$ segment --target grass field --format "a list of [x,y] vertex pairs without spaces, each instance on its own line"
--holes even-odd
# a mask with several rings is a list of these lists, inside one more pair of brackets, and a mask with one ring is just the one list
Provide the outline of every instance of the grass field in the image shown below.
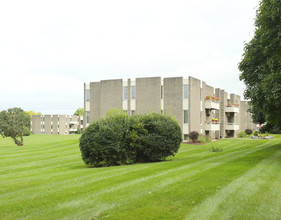
[[[78,144],[79,140],[79,135],[60,136],[34,135],[25,138],[25,146],[20,148],[13,144],[9,138],[0,139],[0,219],[100,219],[209,219],[281,219],[281,136],[277,136],[272,140],[231,139],[217,141],[206,145],[182,145],[179,152],[175,157],[163,162],[99,168],[87,168],[82,161]],[[223,147],[223,152],[209,152],[210,146]]]

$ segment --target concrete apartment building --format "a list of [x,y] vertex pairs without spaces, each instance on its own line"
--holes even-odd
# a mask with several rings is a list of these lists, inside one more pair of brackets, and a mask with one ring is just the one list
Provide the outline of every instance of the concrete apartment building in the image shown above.
[[161,112],[173,116],[178,122],[184,135],[185,139],[190,131],[197,131],[201,134],[208,135],[213,138],[232,137],[236,137],[241,130],[250,129],[254,129],[257,127],[252,122],[251,114],[247,111],[249,102],[240,100],[240,96],[233,94],[229,94],[224,90],[207,85],[205,82],[192,77],[185,79],[182,77],[174,77],[161,79],[161,77],[150,77],[148,78],[136,78],[135,82],[130,79],[123,81],[122,79],[110,80],[103,80],[99,82],[91,82],[88,84],[84,83],[84,104],[85,114],[84,127],[86,127],[92,122],[100,118],[105,116],[107,111],[116,108],[126,110],[130,115],[137,114],[144,114],[150,112]]
[[64,135],[76,133],[79,127],[82,131],[83,127],[83,117],[81,117],[74,115],[68,116],[70,115],[31,115],[31,124],[30,128],[32,134],[50,134],[48,135],[55,134]]

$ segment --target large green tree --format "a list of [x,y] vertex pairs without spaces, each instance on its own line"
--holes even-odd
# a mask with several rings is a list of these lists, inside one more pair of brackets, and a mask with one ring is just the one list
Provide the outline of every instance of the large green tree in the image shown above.
[[29,114],[23,111],[22,109],[18,108],[11,108],[6,111],[6,110],[0,112],[0,134],[4,137],[11,137],[15,143],[19,146],[23,146],[23,136],[25,129],[30,127],[30,118]]
[[240,79],[245,83],[246,87],[244,94],[245,98],[250,100],[250,101],[255,122],[262,123],[266,121],[276,125],[281,124],[281,0],[262,0],[257,10],[255,22],[255,30],[254,35],[250,42],[245,44],[242,60],[239,64],[239,69],[241,72]]

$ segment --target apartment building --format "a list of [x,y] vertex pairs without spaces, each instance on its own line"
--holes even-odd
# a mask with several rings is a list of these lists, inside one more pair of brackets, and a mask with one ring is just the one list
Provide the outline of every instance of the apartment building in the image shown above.
[[126,110],[130,115],[137,114],[143,114],[151,112],[157,112],[167,114],[173,116],[178,122],[182,130],[185,139],[190,131],[197,131],[201,134],[208,135],[214,138],[231,137],[235,137],[241,130],[245,130],[246,128],[255,129],[250,113],[247,110],[249,104],[245,101],[241,101],[239,95],[229,94],[224,90],[207,85],[204,81],[191,77],[187,79],[180,77],[174,77],[161,79],[161,77],[151,77],[147,78],[136,78],[134,81],[130,79],[123,81],[122,79],[110,80],[103,80],[99,82],[84,83],[84,104],[85,114],[84,127],[86,127],[92,122],[106,115],[107,111],[116,108]]
[[31,124],[30,128],[32,134],[50,134],[48,135],[55,134],[64,135],[76,133],[78,129],[84,130],[83,129],[83,117],[78,116],[74,115],[31,115]]

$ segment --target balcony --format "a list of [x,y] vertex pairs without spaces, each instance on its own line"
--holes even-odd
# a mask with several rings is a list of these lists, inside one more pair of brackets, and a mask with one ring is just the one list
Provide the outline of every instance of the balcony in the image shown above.
[[69,121],[69,124],[74,124],[72,125],[77,124],[79,123],[76,121]]
[[76,132],[77,130],[77,128],[71,128],[70,127],[69,132]]
[[233,131],[238,130],[239,130],[239,125],[237,124],[228,123],[225,127],[225,130],[235,130]]
[[225,108],[225,112],[234,113],[239,113],[239,107],[233,106],[228,106]]
[[218,123],[209,123],[207,124],[206,122],[205,126],[205,130],[210,131],[219,131],[220,129],[220,124]]
[[219,110],[219,102],[218,102],[211,100],[206,100],[205,103],[205,109]]

